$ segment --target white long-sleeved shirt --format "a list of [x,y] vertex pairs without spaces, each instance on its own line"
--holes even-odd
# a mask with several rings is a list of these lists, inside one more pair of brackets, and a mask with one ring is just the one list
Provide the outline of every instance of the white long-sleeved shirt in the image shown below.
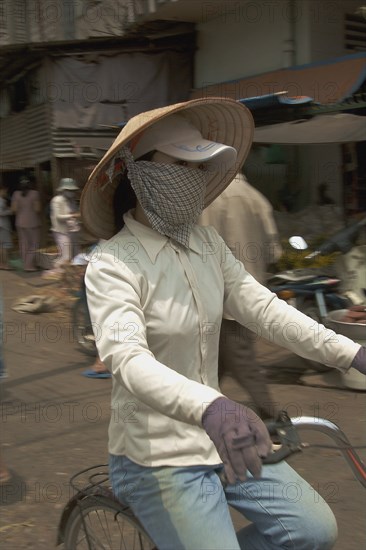
[[236,259],[213,228],[196,226],[191,235],[190,248],[186,249],[135,220],[130,211],[125,217],[125,227],[111,239],[96,249],[87,269],[86,280],[88,303],[101,359],[113,373],[112,408],[109,430],[109,450],[112,454],[123,455],[144,466],[217,464],[221,461],[212,442],[206,434],[201,423],[202,413],[209,404],[221,395],[217,375],[219,331],[223,312],[260,335],[300,355],[344,370],[348,369],[360,345],[323,327],[279,299],[247,273],[242,263]]
[[68,234],[70,231],[68,224],[68,220],[73,219],[73,214],[76,210],[76,208],[73,208],[73,203],[64,196],[62,194],[58,194],[53,197],[50,204],[50,209],[51,229],[52,231],[64,234]]

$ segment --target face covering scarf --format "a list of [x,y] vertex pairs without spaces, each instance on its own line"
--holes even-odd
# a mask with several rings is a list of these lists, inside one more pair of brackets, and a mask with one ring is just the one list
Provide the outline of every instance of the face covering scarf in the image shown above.
[[122,148],[119,155],[126,165],[131,185],[153,229],[166,236],[170,237],[187,248],[189,247],[189,240],[192,229],[203,209],[207,177],[207,173],[201,170],[189,168],[173,164],[162,164],[149,161],[141,161],[135,162],[129,148]]

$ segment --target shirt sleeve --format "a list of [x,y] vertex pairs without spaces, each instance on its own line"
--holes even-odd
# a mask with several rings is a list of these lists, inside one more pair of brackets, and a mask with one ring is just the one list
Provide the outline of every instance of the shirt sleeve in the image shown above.
[[273,210],[270,204],[268,203],[267,207],[262,209],[260,213],[260,217],[265,237],[265,241],[269,244],[265,249],[266,257],[266,265],[277,262],[282,255],[283,251],[280,238],[273,214]]
[[121,384],[134,396],[153,409],[174,419],[195,425],[201,425],[203,409],[222,394],[215,389],[189,379],[163,364],[156,359],[148,346],[144,313],[141,306],[141,289],[136,276],[120,261],[117,268],[112,254],[103,253],[97,261],[89,263],[85,279],[86,283],[88,304],[101,360],[112,373],[117,383]]
[[361,345],[344,336],[338,334],[307,316],[277,297],[277,295],[256,281],[245,269],[243,264],[233,256],[219,235],[215,234],[220,243],[216,248],[221,251],[220,261],[224,279],[224,313],[254,332],[258,337],[262,337],[302,357],[316,361],[338,369],[344,372],[348,370]]

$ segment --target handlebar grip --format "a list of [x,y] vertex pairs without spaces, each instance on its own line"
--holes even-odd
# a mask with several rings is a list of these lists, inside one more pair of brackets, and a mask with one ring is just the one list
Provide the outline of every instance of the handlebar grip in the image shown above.
[[[289,418],[285,418],[281,417],[281,419],[275,420],[265,420],[264,423],[268,431],[271,436],[279,436],[278,432],[279,428],[279,427],[283,427],[286,425],[291,425],[291,422]],[[280,414],[283,415],[282,411]]]
[[276,443],[279,443],[279,449],[272,452],[265,458],[263,460],[263,464],[274,464],[279,462],[291,455],[302,450],[301,442],[297,433],[296,429],[286,411],[281,411],[278,416],[277,420],[266,421],[265,424],[269,433],[272,438],[276,437]]

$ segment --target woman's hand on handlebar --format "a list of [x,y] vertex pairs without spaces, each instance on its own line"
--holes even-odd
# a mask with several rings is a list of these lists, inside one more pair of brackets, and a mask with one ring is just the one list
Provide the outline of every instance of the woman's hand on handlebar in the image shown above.
[[237,480],[245,481],[247,477],[247,469],[256,478],[260,476],[262,464],[262,459],[268,456],[273,445],[268,431],[262,420],[250,409],[225,397],[220,397],[211,403],[204,412],[202,419],[203,427],[213,442],[223,462],[226,477],[229,484],[234,484]]
[[361,373],[366,375],[366,347],[362,346],[358,351],[356,355],[351,364],[351,367],[355,368],[357,370]]

